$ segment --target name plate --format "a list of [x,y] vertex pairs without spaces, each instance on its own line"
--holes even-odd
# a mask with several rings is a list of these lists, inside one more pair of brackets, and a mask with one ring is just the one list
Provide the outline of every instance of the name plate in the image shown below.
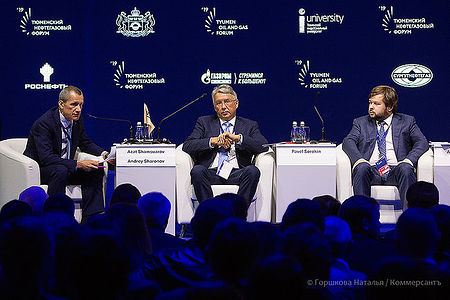
[[276,155],[277,165],[336,165],[336,146],[333,144],[322,145],[302,144],[277,144],[276,147]]
[[450,143],[438,143],[434,142],[436,143],[432,143],[434,152],[434,165],[450,166]]
[[116,152],[116,166],[123,167],[160,167],[175,166],[175,145],[159,146],[125,145],[117,145]]

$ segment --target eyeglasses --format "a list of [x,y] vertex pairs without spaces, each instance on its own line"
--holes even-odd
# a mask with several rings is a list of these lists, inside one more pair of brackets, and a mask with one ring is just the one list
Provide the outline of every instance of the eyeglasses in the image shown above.
[[220,101],[214,102],[214,106],[219,107],[223,105],[224,103],[227,107],[232,103],[237,101],[232,99],[231,99],[227,99],[223,101],[218,102]]

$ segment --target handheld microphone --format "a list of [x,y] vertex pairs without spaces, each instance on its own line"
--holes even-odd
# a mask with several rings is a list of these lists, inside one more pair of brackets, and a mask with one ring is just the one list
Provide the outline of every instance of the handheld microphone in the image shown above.
[[188,103],[174,112],[169,115],[165,117],[159,122],[157,132],[157,138],[158,142],[163,143],[171,143],[166,139],[165,138],[161,140],[161,124],[166,120],[177,113],[188,107],[207,95],[206,92],[199,97]]
[[[324,121],[317,108],[315,104],[313,106],[322,123],[322,139],[319,141],[317,142],[329,142],[329,141],[325,139],[325,126]],[[316,102],[320,94],[319,90],[316,95],[315,103]]]
[[122,119],[111,118],[99,117],[89,114],[86,113],[86,116],[92,118],[96,119],[112,121],[125,122],[129,123],[130,127],[130,134],[129,141],[133,141],[134,140],[133,135],[133,129],[132,122],[130,120]]

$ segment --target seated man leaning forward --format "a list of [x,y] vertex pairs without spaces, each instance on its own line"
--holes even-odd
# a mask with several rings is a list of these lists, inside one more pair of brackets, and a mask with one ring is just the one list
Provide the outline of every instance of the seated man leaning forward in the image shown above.
[[371,185],[394,185],[398,187],[404,211],[406,207],[406,193],[409,186],[416,181],[415,168],[421,155],[427,151],[428,147],[427,140],[418,127],[414,117],[396,112],[398,103],[398,95],[392,87],[386,86],[377,86],[369,93],[369,115],[360,117],[354,120],[352,129],[343,142],[343,149],[350,159],[352,167],[353,190],[355,195],[362,195],[370,197],[371,191]]
[[74,155],[78,146],[81,151],[98,156],[102,154],[105,158],[108,153],[91,141],[87,136],[81,114],[84,101],[83,94],[79,88],[72,86],[66,86],[59,94],[58,106],[49,110],[32,125],[24,155],[36,160],[40,167],[41,182],[48,185],[48,195],[51,196],[58,193],[65,194],[65,187],[69,184],[81,184],[82,192],[82,222],[86,222],[88,217],[104,211],[102,180],[104,174],[103,169],[99,168],[99,162],[95,160],[75,161]]
[[201,116],[197,121],[194,129],[183,145],[183,150],[192,156],[195,164],[191,172],[192,182],[197,198],[200,202],[213,197],[211,185],[218,184],[228,184],[239,185],[238,195],[242,196],[249,205],[256,191],[260,175],[260,171],[251,163],[254,155],[267,151],[268,147],[263,147],[267,142],[264,136],[260,133],[257,122],[241,117],[236,117],[236,113],[239,103],[236,93],[230,85],[219,85],[212,90],[213,105],[217,115]]

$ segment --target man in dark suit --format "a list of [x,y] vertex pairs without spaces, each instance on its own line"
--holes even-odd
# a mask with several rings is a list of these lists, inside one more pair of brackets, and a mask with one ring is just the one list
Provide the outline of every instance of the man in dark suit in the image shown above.
[[[238,195],[242,196],[249,204],[255,194],[260,175],[260,171],[251,163],[254,155],[267,151],[267,147],[262,147],[267,141],[259,130],[257,122],[241,117],[236,117],[236,113],[239,103],[236,93],[230,85],[219,85],[213,89],[212,94],[213,104],[216,115],[203,116],[198,119],[194,129],[183,145],[183,150],[192,156],[195,164],[191,172],[192,182],[197,198],[200,202],[213,197],[212,184],[239,184]],[[232,173],[222,172],[227,169]]]
[[99,162],[94,160],[77,161],[73,159],[78,146],[81,151],[98,156],[102,154],[105,158],[108,153],[93,143],[87,136],[81,114],[82,107],[84,102],[83,93],[79,88],[72,86],[67,86],[59,94],[58,106],[49,110],[32,125],[24,155],[36,160],[40,167],[41,182],[48,185],[48,192],[49,196],[59,193],[65,194],[65,187],[69,184],[81,184],[82,192],[82,222],[86,221],[88,217],[104,211],[103,191],[102,189],[103,169],[99,168]]
[[396,91],[390,86],[377,86],[369,94],[369,115],[354,119],[351,131],[343,141],[343,149],[350,159],[352,167],[353,188],[355,195],[364,195],[370,197],[371,185],[394,185],[398,187],[404,210],[406,207],[406,192],[409,186],[417,180],[414,170],[421,155],[427,151],[428,143],[415,121],[414,117],[396,112],[398,104],[398,97]]

